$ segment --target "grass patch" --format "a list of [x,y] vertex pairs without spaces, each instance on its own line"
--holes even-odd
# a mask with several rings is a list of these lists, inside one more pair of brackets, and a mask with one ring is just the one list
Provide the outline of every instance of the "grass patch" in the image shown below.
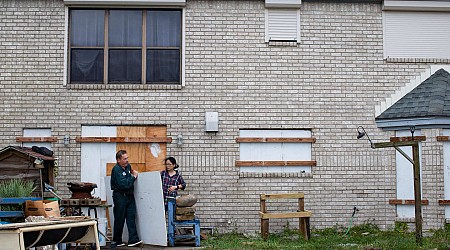
[[400,226],[388,231],[382,231],[375,224],[368,223],[351,228],[348,232],[342,228],[329,228],[321,230],[314,230],[311,235],[311,239],[307,241],[300,237],[296,230],[285,229],[284,232],[277,234],[272,233],[266,241],[262,239],[259,235],[253,236],[247,236],[237,233],[231,233],[214,236],[210,236],[208,240],[202,241],[202,245],[207,249],[288,249],[296,249],[309,250],[315,249],[326,250],[330,249],[343,250],[351,249],[362,250],[397,250],[401,249],[410,250],[450,250],[450,229],[447,225],[442,229],[431,232],[427,236],[423,238],[421,247],[416,244],[415,234],[410,232],[405,231],[405,227]]

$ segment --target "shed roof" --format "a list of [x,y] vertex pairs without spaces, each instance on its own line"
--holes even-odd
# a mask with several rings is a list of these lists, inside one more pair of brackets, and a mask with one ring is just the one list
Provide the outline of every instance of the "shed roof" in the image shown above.
[[54,161],[55,159],[56,158],[44,155],[43,155],[33,151],[32,148],[26,147],[12,146],[8,146],[0,150],[0,155],[7,152],[12,151],[16,151],[24,154],[37,159],[41,159],[45,161],[46,160],[50,161]]
[[377,123],[378,127],[385,128],[418,126],[435,127],[450,126],[450,75],[445,69],[440,69],[432,75],[377,117],[375,119]]

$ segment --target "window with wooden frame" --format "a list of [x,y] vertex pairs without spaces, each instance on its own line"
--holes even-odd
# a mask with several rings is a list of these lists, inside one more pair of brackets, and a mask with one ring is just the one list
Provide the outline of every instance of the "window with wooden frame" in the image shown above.
[[87,9],[71,8],[69,12],[69,84],[181,84],[182,32],[182,9],[162,9],[157,8],[141,9]]
[[315,141],[315,138],[311,138],[311,130],[240,130],[240,134],[235,141],[239,143],[240,153],[240,160],[236,161],[235,165],[240,168],[240,172],[261,173],[311,173],[311,167],[316,165],[316,161],[312,160],[312,145]]

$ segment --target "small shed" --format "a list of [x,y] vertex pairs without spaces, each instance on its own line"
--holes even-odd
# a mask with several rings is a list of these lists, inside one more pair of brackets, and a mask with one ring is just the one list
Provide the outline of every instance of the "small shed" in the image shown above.
[[40,197],[43,197],[44,187],[44,183],[47,183],[52,186],[54,185],[54,180],[55,158],[53,157],[44,155],[33,151],[32,148],[27,147],[9,146],[0,150],[0,181],[15,179],[32,180],[37,187],[36,192],[38,192]]

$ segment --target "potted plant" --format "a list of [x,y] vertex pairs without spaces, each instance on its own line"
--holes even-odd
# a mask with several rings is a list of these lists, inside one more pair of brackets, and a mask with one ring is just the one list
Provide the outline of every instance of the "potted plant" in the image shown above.
[[[11,180],[1,181],[0,184],[0,198],[24,198],[31,197],[32,193],[36,188],[33,181],[26,180],[20,179],[9,179]],[[19,204],[0,205],[0,211],[23,211],[23,203]],[[19,222],[23,221],[23,218],[9,218],[7,219],[3,219],[4,221],[15,222]]]

